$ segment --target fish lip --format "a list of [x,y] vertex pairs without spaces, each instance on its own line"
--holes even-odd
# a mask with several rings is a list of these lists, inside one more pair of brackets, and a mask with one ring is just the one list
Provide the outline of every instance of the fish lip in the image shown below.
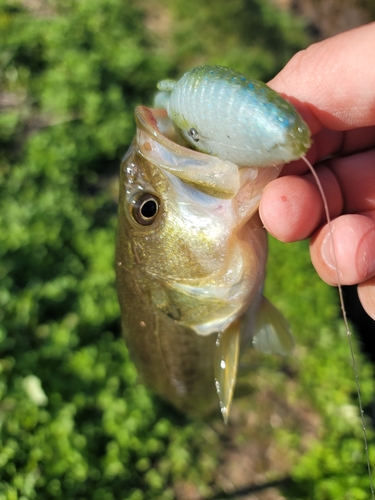
[[135,119],[137,127],[143,130],[151,136],[158,142],[167,148],[178,154],[197,159],[201,158],[203,162],[207,161],[207,157],[212,158],[209,154],[198,151],[186,146],[179,144],[166,136],[160,129],[158,124],[160,120],[166,120],[170,121],[166,109],[150,108],[141,105],[136,107],[135,112]]

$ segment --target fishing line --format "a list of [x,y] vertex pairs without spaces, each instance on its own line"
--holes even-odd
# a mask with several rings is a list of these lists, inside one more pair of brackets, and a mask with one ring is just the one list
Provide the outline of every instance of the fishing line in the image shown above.
[[350,350],[353,372],[354,372],[356,389],[359,404],[361,424],[364,442],[365,452],[370,483],[371,496],[372,500],[375,500],[375,493],[373,484],[372,473],[370,462],[368,446],[368,441],[363,408],[358,371],[351,336],[352,334],[349,327],[343,296],[342,288],[340,280],[334,241],[330,215],[326,198],[322,185],[314,168],[304,155],[300,157],[306,164],[311,172],[317,184],[323,203],[325,214],[327,220],[329,231],[331,248],[335,267],[340,304]]

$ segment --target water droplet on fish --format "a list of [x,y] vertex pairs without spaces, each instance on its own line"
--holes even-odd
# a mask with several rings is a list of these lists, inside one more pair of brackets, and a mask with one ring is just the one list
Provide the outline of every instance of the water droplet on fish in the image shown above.
[[223,360],[221,360],[220,367],[223,369],[227,368],[226,367],[226,362]]
[[229,416],[227,412],[227,407],[225,406],[221,403],[220,402],[220,407],[223,419],[224,419],[224,423],[227,424],[228,420],[228,416]]
[[139,174],[139,170],[136,164],[132,163],[129,163],[124,170],[125,173],[127,178],[127,182],[130,183],[130,184],[135,182],[136,178]]

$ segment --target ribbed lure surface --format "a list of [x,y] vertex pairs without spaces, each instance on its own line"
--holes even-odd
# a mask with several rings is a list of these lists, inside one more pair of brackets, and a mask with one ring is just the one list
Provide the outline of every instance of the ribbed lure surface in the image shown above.
[[159,83],[157,88],[161,91],[156,100],[156,105],[165,107],[169,117],[175,127],[192,148],[233,162],[240,166],[263,167],[282,164],[297,159],[306,152],[310,145],[309,129],[292,105],[262,82],[248,79],[241,74],[230,69],[219,66],[200,66],[184,74],[179,81],[166,80]]

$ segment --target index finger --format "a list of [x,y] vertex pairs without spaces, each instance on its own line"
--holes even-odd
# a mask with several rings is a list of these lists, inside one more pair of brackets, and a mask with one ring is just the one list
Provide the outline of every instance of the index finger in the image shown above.
[[374,87],[375,77],[375,22],[361,27],[351,30],[310,46],[306,50],[298,52],[275,78],[269,82],[269,86],[299,104],[298,106],[307,122],[313,135],[317,133],[323,127],[340,131],[375,125],[375,91]]
[[309,156],[313,162],[338,151],[351,152],[359,144],[361,150],[375,145],[375,50],[375,23],[372,23],[312,45],[294,56],[285,67],[268,85],[286,97],[299,111],[307,123],[314,138],[315,143]]
[[[375,126],[370,126],[342,132],[323,128],[313,137],[312,145],[306,156],[313,165],[323,160],[330,156],[346,156],[371,149],[375,147]],[[301,160],[297,160],[285,165],[280,176],[291,175],[299,175],[304,173],[309,170],[305,162]]]

